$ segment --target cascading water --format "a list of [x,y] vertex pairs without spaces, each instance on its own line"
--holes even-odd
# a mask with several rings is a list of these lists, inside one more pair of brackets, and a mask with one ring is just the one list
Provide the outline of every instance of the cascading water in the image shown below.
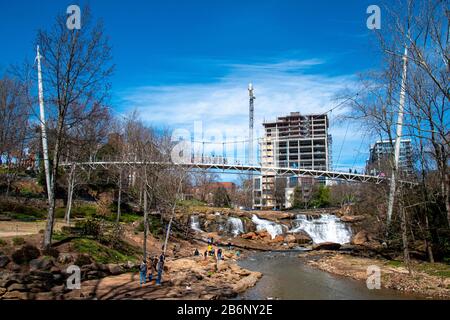
[[311,217],[300,213],[294,221],[294,228],[288,232],[295,233],[302,230],[308,233],[312,239],[314,243],[333,242],[342,244],[350,242],[351,238],[351,229],[337,217],[329,214],[323,214],[318,218]]
[[281,225],[275,223],[267,220],[261,219],[255,215],[253,215],[252,218],[253,223],[255,224],[258,231],[262,230],[266,230],[271,236],[272,240],[273,239],[278,235],[279,235],[283,234],[283,230]]
[[198,216],[194,215],[193,214],[190,218],[190,223],[191,229],[199,232],[203,232],[200,227],[200,224]]
[[234,235],[232,236],[237,236],[242,233],[244,233],[244,228],[242,220],[238,218],[233,217],[229,217],[227,221],[228,224],[231,232]]

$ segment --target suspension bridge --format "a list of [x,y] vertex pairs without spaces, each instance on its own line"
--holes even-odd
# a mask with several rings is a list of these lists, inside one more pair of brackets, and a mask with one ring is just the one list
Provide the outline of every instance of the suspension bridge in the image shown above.
[[[66,168],[74,166],[83,169],[90,169],[94,170],[100,168],[106,169],[122,167],[135,168],[146,166],[151,167],[180,167],[188,171],[210,170],[216,172],[245,174],[246,173],[261,174],[261,173],[279,176],[308,176],[316,178],[326,178],[332,180],[336,180],[352,182],[380,184],[385,182],[389,182],[390,178],[378,175],[372,175],[335,171],[329,171],[300,168],[284,167],[277,167],[235,163],[229,163],[225,160],[218,163],[200,162],[195,161],[191,162],[181,162],[177,163],[173,162],[141,161],[101,161],[79,162],[65,162],[60,164],[61,167]],[[416,185],[414,181],[398,180],[401,184],[412,186]]]

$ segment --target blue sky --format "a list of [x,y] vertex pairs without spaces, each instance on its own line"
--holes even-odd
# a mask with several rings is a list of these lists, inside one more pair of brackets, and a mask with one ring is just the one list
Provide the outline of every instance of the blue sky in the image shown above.
[[[362,0],[332,1],[263,1],[208,0],[170,1],[56,1],[52,0],[12,1],[0,0],[0,37],[2,44],[0,55],[0,71],[10,64],[33,58],[35,33],[40,28],[49,28],[55,14],[64,13],[68,5],[89,3],[94,16],[102,19],[112,47],[116,70],[112,80],[112,105],[118,114],[126,114],[136,108],[149,124],[162,125],[193,130],[194,122],[202,121],[205,138],[225,134],[227,139],[245,139],[248,117],[247,83],[252,82],[255,88],[255,133],[261,135],[261,122],[293,111],[308,112],[326,112],[340,101],[335,99],[345,90],[357,88],[357,73],[379,67],[380,61],[374,49],[375,37],[366,27],[366,8],[373,2]],[[333,157],[335,165],[340,167],[363,166],[371,140],[357,126],[338,123],[334,118],[345,110],[339,109],[332,113]]]

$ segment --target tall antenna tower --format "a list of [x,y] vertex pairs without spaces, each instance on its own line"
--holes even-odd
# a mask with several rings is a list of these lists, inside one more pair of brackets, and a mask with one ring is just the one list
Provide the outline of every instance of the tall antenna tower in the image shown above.
[[249,164],[253,164],[253,138],[254,118],[254,101],[255,97],[253,93],[253,87],[252,83],[249,83],[248,87],[249,95],[249,127],[248,156]]

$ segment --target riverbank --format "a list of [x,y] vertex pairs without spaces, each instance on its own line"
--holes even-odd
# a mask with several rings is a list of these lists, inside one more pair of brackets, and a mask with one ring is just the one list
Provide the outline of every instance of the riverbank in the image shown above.
[[369,258],[354,256],[347,253],[332,251],[313,251],[300,254],[298,258],[303,262],[310,266],[329,273],[354,279],[363,282],[367,281],[367,268],[374,265],[379,267],[381,272],[381,288],[392,289],[407,293],[420,295],[427,299],[450,299],[450,266],[445,264],[413,261],[412,266],[413,273],[409,274],[408,270],[403,262],[395,260],[386,260],[375,258]]
[[[214,256],[195,256],[194,252],[197,248],[202,254],[207,248],[207,244],[203,242],[172,237],[168,251],[161,286],[152,281],[140,286],[138,268],[143,240],[142,234],[134,231],[133,226],[125,226],[124,241],[128,249],[122,252],[108,247],[92,238],[77,237],[64,239],[54,246],[51,254],[37,250],[43,238],[40,233],[32,235],[24,235],[19,244],[18,238],[3,237],[0,253],[0,299],[68,300],[89,299],[202,299],[202,300],[231,298],[251,287],[261,278],[262,274],[241,268],[237,264],[238,257],[247,255],[247,250],[223,247],[223,260],[217,261]],[[66,288],[67,268],[74,264],[81,268],[81,288],[74,290]],[[148,234],[147,249],[149,255],[160,254],[163,240]],[[28,254],[19,260],[17,252],[22,252],[26,246]]]

